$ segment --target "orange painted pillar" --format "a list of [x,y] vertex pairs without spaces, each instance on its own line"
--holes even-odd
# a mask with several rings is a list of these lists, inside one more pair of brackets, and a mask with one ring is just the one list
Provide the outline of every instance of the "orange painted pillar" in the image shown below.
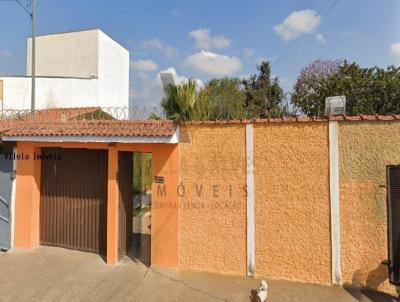
[[157,184],[153,182],[152,190],[151,231],[151,265],[167,267],[178,267],[178,228],[179,206],[179,199],[177,191],[179,183],[179,149],[177,145],[166,145],[158,145],[153,152],[153,176],[160,176],[164,177],[164,184]]
[[116,264],[118,261],[118,185],[117,181],[118,161],[118,152],[117,148],[113,148],[111,147],[108,151],[108,183],[107,212],[107,264]]
[[25,142],[18,142],[17,147],[17,151],[20,157],[17,161],[16,195],[15,206],[15,223],[14,246],[31,249],[39,245],[39,222],[40,214],[39,210],[40,202],[40,160],[34,160],[34,152],[39,153],[40,149],[39,148],[35,148],[33,143]]

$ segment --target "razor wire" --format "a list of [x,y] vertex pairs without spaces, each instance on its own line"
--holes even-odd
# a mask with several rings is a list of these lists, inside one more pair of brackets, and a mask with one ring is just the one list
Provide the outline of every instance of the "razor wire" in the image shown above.
[[[155,126],[154,120],[160,121],[160,126],[162,121],[167,120],[167,116],[161,106],[152,108],[136,106],[130,107],[110,107],[55,108],[50,108],[35,110],[33,116],[29,109],[17,109],[7,108],[0,111],[0,131],[4,132],[16,125],[20,127],[24,126],[45,128],[47,124],[57,124],[58,128],[75,130],[84,129],[90,129],[91,125],[100,124],[114,123],[119,121],[122,125],[130,123],[145,123],[152,120]],[[198,120],[227,120],[293,117],[305,116],[298,103],[309,101],[308,99],[297,99],[297,103],[293,102],[294,92],[283,92],[278,96],[268,91],[261,95],[257,95],[258,101],[264,102],[265,106],[261,106],[252,110],[248,103],[245,107],[239,103],[236,113],[235,108],[229,100],[225,100],[213,107],[213,116],[201,116]],[[349,105],[367,111],[359,113],[372,114],[382,114],[382,112],[376,112],[375,108],[366,108],[365,105],[369,102],[363,102],[367,92],[360,87],[349,85],[347,101]],[[400,91],[388,96],[386,91],[381,91],[378,95],[382,96],[382,110],[391,114],[400,114]],[[322,96],[316,95],[315,100],[311,100],[315,106],[319,106],[318,112],[317,116],[323,116],[324,112],[322,108],[323,101]],[[279,101],[278,110],[269,108],[268,105],[274,98]],[[325,93],[332,96],[341,95],[341,91],[333,90]],[[391,106],[392,110],[387,110],[386,106]],[[191,120],[197,120],[195,115]],[[231,106],[229,110],[225,104]],[[232,107],[234,112],[229,112]]]
[[40,130],[51,131],[51,129],[59,131],[67,130],[89,132],[91,128],[95,126],[99,129],[107,130],[108,125],[112,125],[116,130],[117,125],[124,127],[134,126],[145,127],[150,124],[153,129],[164,126],[165,117],[159,111],[146,108],[135,107],[131,108],[125,107],[84,107],[80,108],[48,108],[35,110],[33,114],[30,109],[4,109],[0,111],[0,134],[15,129],[23,129],[31,131],[36,130]]

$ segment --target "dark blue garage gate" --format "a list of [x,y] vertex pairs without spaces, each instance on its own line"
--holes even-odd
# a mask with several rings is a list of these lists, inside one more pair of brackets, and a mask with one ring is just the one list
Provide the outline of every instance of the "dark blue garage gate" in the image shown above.
[[0,250],[8,250],[11,246],[11,210],[12,188],[12,184],[15,174],[13,164],[13,145],[4,143],[0,146]]

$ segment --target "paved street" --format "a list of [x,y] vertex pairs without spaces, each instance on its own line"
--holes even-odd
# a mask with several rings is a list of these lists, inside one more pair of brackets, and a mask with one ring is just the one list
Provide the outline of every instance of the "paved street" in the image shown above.
[[[0,279],[1,301],[155,301],[251,301],[251,291],[258,287],[260,280],[248,278],[189,272],[180,272],[170,269],[149,268],[137,260],[127,257],[119,264],[115,266],[106,265],[101,257],[95,254],[42,246],[32,251],[16,249],[0,255],[0,266],[1,270]],[[374,293],[367,292],[364,296],[359,290],[350,291],[337,287],[323,286],[283,281],[269,280],[269,296],[267,301],[274,302],[291,302],[295,301],[304,302],[355,302],[359,301],[366,302],[391,302],[396,300],[381,294],[373,297]]]

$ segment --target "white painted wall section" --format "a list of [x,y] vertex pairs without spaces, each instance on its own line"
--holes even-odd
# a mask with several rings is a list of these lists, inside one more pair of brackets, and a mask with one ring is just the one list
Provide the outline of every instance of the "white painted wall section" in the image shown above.
[[16,142],[20,141],[25,142],[27,141],[32,142],[45,142],[62,143],[67,142],[90,143],[158,143],[175,144],[179,143],[178,136],[175,134],[171,136],[125,136],[121,137],[117,136],[9,136],[11,137],[3,136],[1,140],[6,141]]
[[99,103],[101,107],[129,107],[129,51],[124,48],[100,30],[99,32],[99,55],[98,59],[99,73]]
[[[55,78],[42,78],[38,77],[36,80],[36,109],[43,109],[59,107],[81,107],[100,106],[98,85],[99,85],[98,79]],[[31,101],[31,79],[27,77],[0,77],[0,80],[3,80],[4,94],[4,109],[14,109],[19,110],[30,109]]]
[[[15,212],[16,192],[16,179],[15,177],[12,181],[11,201],[11,238],[10,242],[11,248],[14,246],[14,242],[15,224]],[[16,171],[17,171],[17,159],[13,160],[13,170]],[[15,146],[13,150],[14,154],[17,154],[17,149]]]
[[338,122],[334,121],[329,121],[329,142],[330,184],[330,195],[331,229],[331,238],[332,266],[331,270],[332,274],[332,284],[337,285],[342,285],[341,265],[340,234],[340,221],[339,186],[339,168],[338,131]]
[[[87,30],[43,35],[36,36],[36,75],[50,77],[56,76],[61,77],[79,77],[84,78],[97,77],[99,72],[98,60],[99,46],[99,34],[100,30],[96,29]],[[27,39],[27,75],[31,76],[31,38]]]
[[247,186],[247,276],[254,276],[255,270],[255,205],[254,182],[254,149],[253,124],[246,124],[246,152],[247,174],[246,182]]
[[[83,107],[95,106],[102,107],[129,107],[129,51],[124,48],[99,29],[80,31],[37,36],[36,67],[36,109]],[[29,110],[31,103],[31,84],[30,71],[31,67],[30,46],[32,40],[28,39],[27,54],[27,75],[23,76],[0,77],[4,82],[4,109]]]

